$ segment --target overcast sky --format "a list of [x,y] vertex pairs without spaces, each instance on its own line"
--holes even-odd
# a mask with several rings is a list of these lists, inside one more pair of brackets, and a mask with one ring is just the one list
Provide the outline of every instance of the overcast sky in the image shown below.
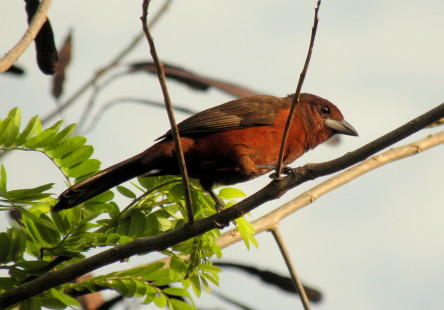
[[[391,164],[362,177],[323,197],[310,206],[284,220],[281,227],[301,279],[325,293],[322,305],[313,305],[313,309],[388,309],[395,310],[421,309],[436,310],[444,308],[444,204],[443,199],[444,147],[440,146],[416,156]],[[319,28],[312,60],[303,89],[329,99],[340,108],[348,121],[359,131],[360,137],[342,137],[340,146],[322,145],[292,165],[330,160],[367,143],[444,101],[444,0],[378,0],[366,1],[342,0],[324,2],[321,7]],[[163,61],[187,68],[194,72],[239,84],[265,94],[281,96],[294,92],[306,53],[312,24],[315,1],[213,0],[176,0],[153,30],[160,57]],[[49,14],[59,46],[70,28],[74,35],[73,58],[69,71],[64,100],[127,45],[140,32],[141,1],[109,1],[54,1]],[[87,137],[105,167],[143,150],[169,128],[165,111],[134,104],[125,104],[110,109]],[[36,69],[34,48],[30,48],[18,62],[28,73],[21,79],[4,74],[0,76],[1,118],[13,107],[20,106],[25,121],[35,114],[45,115],[56,107],[49,94],[50,80]],[[302,308],[299,301],[236,272],[226,271],[221,277],[220,291],[259,310]],[[54,194],[64,190],[63,176],[42,156],[26,153],[16,153],[5,160],[10,189],[56,182]],[[110,100],[128,96],[162,101],[157,80],[152,76],[134,74],[111,83],[97,98],[93,113]],[[269,233],[257,236],[261,247],[247,251],[241,243],[226,250],[224,258],[283,273],[287,270]],[[1,0],[0,5],[0,53],[6,53],[26,30],[23,2]],[[173,81],[169,85],[173,103],[199,111],[224,102],[233,98],[214,90],[199,94]],[[320,182],[323,178],[294,189],[279,200],[262,206],[253,212],[250,219],[257,218]],[[77,122],[90,97],[90,92],[62,115],[68,123]],[[150,60],[146,42],[142,42],[126,59],[125,63]],[[238,186],[249,194],[254,192],[270,180],[266,177]],[[425,130],[398,144],[403,145],[443,130],[436,128]],[[221,301],[209,295],[197,300],[198,305],[217,306]],[[132,259],[133,263],[149,261],[154,255]],[[163,1],[153,1],[153,13]],[[188,116],[177,112],[178,120]],[[2,218],[1,231],[7,227]],[[128,267],[119,265],[107,269]]]

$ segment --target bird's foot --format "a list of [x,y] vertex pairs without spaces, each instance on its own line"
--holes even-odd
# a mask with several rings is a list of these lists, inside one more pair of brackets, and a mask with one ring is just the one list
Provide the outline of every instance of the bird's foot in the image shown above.
[[269,177],[274,180],[277,181],[279,181],[283,179],[285,177],[281,176],[284,175],[291,175],[295,174],[295,169],[287,166],[284,166],[282,169],[282,174],[283,175],[278,175],[277,172],[272,173]]
[[226,209],[226,206],[224,204],[223,205],[221,201],[217,202],[216,201],[215,208],[218,213]]

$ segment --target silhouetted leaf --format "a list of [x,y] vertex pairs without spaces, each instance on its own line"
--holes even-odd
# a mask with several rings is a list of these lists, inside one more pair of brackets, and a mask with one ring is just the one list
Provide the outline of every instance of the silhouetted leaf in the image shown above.
[[[195,74],[182,68],[172,65],[164,63],[165,76],[182,83],[194,89],[204,91],[208,90],[211,86],[237,97],[242,97],[254,95],[257,95],[258,93],[249,89],[231,83],[209,78]],[[130,71],[134,72],[143,71],[155,74],[157,70],[153,62],[142,62],[140,63],[134,63],[130,65]]]
[[13,65],[12,66],[5,71],[5,72],[10,73],[16,75],[23,76],[25,73],[24,69],[20,68],[19,66]]
[[[43,25],[40,30],[35,39],[36,50],[37,54],[37,62],[40,69],[43,73],[51,75],[55,73],[57,65],[58,59],[57,51],[55,45],[54,41],[54,37],[52,28],[48,19]],[[25,0],[26,4],[26,10],[28,17],[28,23],[30,23],[36,12],[40,3],[39,0]]]
[[65,39],[61,49],[60,50],[58,56],[58,60],[59,58],[57,69],[53,78],[52,94],[56,99],[60,97],[63,92],[63,88],[66,75],[66,69],[70,63],[72,50],[72,32],[70,31]]
[[[233,268],[247,272],[247,273],[258,277],[265,283],[280,288],[280,289],[293,294],[296,294],[296,290],[290,277],[286,277],[270,271],[266,270],[261,270],[255,267],[234,263],[222,262],[213,263],[217,266],[225,268]],[[322,297],[321,293],[317,289],[310,288],[304,285],[305,291],[309,300],[313,302],[319,302]]]

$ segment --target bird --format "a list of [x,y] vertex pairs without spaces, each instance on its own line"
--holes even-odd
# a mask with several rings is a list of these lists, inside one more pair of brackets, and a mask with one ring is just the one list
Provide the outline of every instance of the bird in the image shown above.
[[[221,202],[212,190],[214,185],[231,185],[247,181],[268,173],[276,167],[279,155],[281,142],[289,113],[295,94],[291,94],[281,98],[267,95],[256,95],[239,98],[205,110],[191,116],[178,124],[180,138],[189,177],[199,180],[203,190],[209,193],[217,205]],[[109,167],[73,185],[60,194],[58,201],[51,210],[56,212],[76,206],[132,178],[169,175],[181,175],[171,129],[157,139],[157,143],[138,154]],[[312,149],[336,134],[358,136],[357,131],[346,121],[338,108],[328,100],[309,93],[301,93],[292,118],[283,159],[285,165],[290,164],[307,151]]]

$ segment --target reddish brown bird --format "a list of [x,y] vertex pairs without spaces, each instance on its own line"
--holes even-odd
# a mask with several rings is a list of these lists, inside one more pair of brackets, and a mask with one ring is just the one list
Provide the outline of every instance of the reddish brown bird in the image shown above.
[[[211,190],[214,184],[229,185],[250,180],[268,172],[277,164],[282,137],[292,101],[293,94],[283,98],[261,95],[257,95],[234,100],[198,113],[178,124],[184,154],[189,176],[199,180],[203,188],[215,198]],[[61,194],[58,203],[54,206],[53,212],[73,207],[117,185],[135,177],[142,176],[180,175],[171,132],[169,131],[158,139],[158,142],[141,153],[114,165],[70,187]],[[288,137],[284,160],[284,164],[289,164],[307,151],[315,147],[335,134],[358,135],[355,129],[346,121],[337,107],[330,102],[320,97],[306,93],[300,95],[300,100],[296,106]]]

